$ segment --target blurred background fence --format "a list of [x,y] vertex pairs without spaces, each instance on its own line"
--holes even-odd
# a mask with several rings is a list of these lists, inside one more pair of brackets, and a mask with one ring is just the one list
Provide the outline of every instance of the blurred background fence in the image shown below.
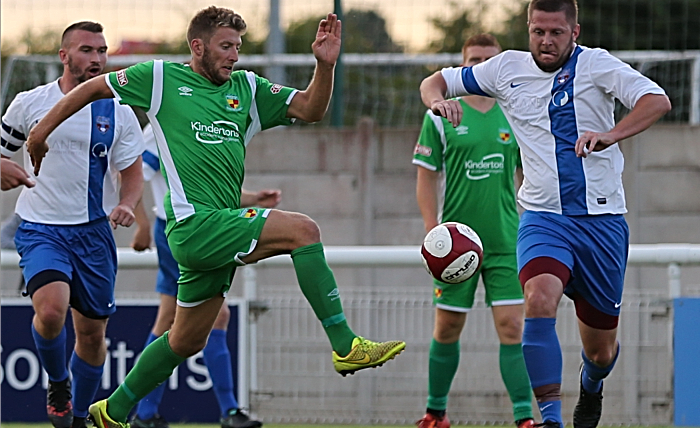
[[[337,88],[331,109],[321,125],[355,125],[361,116],[371,116],[380,127],[396,127],[420,123],[424,109],[417,91],[420,80],[441,67],[460,64],[462,43],[468,36],[484,31],[495,33],[504,48],[527,49],[526,0],[442,0],[426,2],[421,0],[272,0],[256,2],[233,0],[224,4],[242,14],[249,27],[242,49],[242,59],[238,67],[251,69],[277,83],[303,88],[309,83],[314,63],[309,51],[318,22],[328,11],[335,11],[343,17],[344,56],[337,70]],[[57,77],[60,67],[57,57],[61,33],[68,24],[85,18],[103,22],[110,47],[112,69],[127,66],[131,61],[174,55],[180,60],[187,59],[188,49],[183,35],[188,21],[195,11],[210,4],[208,0],[161,0],[98,2],[79,0],[3,0],[1,14],[3,69],[2,112],[16,93]],[[700,121],[697,96],[700,71],[698,64],[700,39],[700,0],[579,0],[579,18],[582,28],[579,42],[587,46],[607,48],[659,82],[669,93],[675,109],[662,121],[694,124]],[[122,55],[145,54],[130,60]],[[50,55],[46,58],[13,56]]]

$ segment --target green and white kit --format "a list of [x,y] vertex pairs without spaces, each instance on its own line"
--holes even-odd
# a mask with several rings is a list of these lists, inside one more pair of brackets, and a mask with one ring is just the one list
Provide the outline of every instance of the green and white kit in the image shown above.
[[[459,126],[453,127],[447,120],[428,111],[425,116],[421,132],[414,151],[413,164],[440,173],[438,203],[439,222],[455,221],[469,225],[481,238],[484,248],[484,260],[480,271],[486,288],[486,304],[491,305],[505,305],[523,303],[523,297],[517,274],[515,250],[519,217],[517,210],[513,178],[516,167],[521,166],[519,149],[514,135],[498,104],[485,113],[477,111],[460,99],[463,110],[463,117]],[[479,276],[477,275],[464,283],[453,285],[435,281],[434,300],[437,307],[455,311],[467,311],[472,307]]]
[[120,103],[142,108],[151,122],[158,144],[161,167],[169,189],[164,202],[167,219],[166,235],[174,257],[180,265],[181,274],[178,298],[181,305],[196,304],[228,289],[236,266],[243,264],[240,259],[253,251],[269,211],[262,209],[240,209],[240,195],[245,172],[244,162],[247,145],[256,133],[275,126],[292,124],[292,120],[286,117],[288,107],[297,90],[272,83],[250,71],[234,71],[228,82],[218,87],[186,65],[155,60],[107,74],[106,81]]

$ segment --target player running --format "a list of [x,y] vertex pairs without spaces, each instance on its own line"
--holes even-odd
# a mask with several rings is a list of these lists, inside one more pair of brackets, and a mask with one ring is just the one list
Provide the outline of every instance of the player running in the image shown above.
[[[422,101],[437,115],[445,117],[455,126],[459,125],[463,111],[459,101],[444,98],[468,94],[494,97],[501,106],[518,139],[523,163],[524,181],[518,193],[519,202],[526,210],[521,218],[517,246],[519,276],[524,288],[526,317],[523,338],[523,351],[531,382],[545,425],[552,428],[563,426],[561,406],[562,353],[555,328],[558,303],[564,293],[574,301],[583,345],[580,394],[573,416],[575,428],[596,428],[601,417],[603,379],[609,375],[619,355],[619,344],[616,340],[630,233],[623,215],[626,211],[622,177],[624,160],[617,142],[642,132],[671,109],[669,99],[659,86],[604,50],[588,48],[575,44],[580,31],[576,0],[531,0],[528,9],[529,52],[507,51],[479,65],[444,69],[425,79],[421,85]],[[614,118],[615,98],[632,111],[616,124]]]
[[[32,333],[42,366],[48,374],[47,415],[55,428],[84,428],[88,409],[100,384],[107,351],[105,335],[108,318],[116,309],[114,298],[117,264],[116,246],[110,224],[128,226],[134,222],[133,210],[141,197],[143,186],[141,155],[144,149],[142,134],[134,112],[128,106],[121,106],[114,100],[96,100],[87,107],[82,108],[51,135],[45,147],[51,149],[40,176],[30,176],[36,186],[23,189],[17,201],[16,212],[22,219],[15,236],[16,247],[21,257],[20,264],[35,313],[32,324]],[[100,76],[107,61],[107,48],[102,25],[96,22],[82,21],[68,26],[63,33],[59,54],[64,67],[63,74],[58,80],[17,95],[2,118],[2,157],[10,157],[21,148],[32,128],[39,121],[74,88],[83,82],[105,82]],[[70,361],[66,361],[66,313],[71,308],[76,341]],[[117,175],[121,175],[121,189],[117,185]],[[25,165],[29,167],[29,159],[25,153]]]
[[146,111],[157,139],[163,173],[170,188],[165,200],[168,243],[180,267],[178,306],[172,328],[148,346],[125,380],[109,398],[92,405],[89,410],[99,427],[124,427],[131,408],[149,392],[170,376],[174,368],[187,358],[203,349],[237,267],[279,254],[291,254],[299,284],[330,339],[334,369],[343,375],[381,365],[401,352],[405,346],[403,341],[373,342],[356,335],[348,326],[334,277],[325,260],[319,229],[315,222],[303,214],[267,209],[239,209],[246,147],[256,133],[274,126],[291,124],[295,118],[310,122],[321,120],[326,112],[332,91],[334,67],[340,51],[341,22],[331,13],[321,21],[312,48],[317,61],[314,75],[307,89],[302,91],[273,84],[251,72],[233,71],[246,27],[242,17],[229,9],[212,6],[198,12],[190,22],[187,33],[192,59],[190,66],[155,60],[139,64],[94,80],[76,89],[46,115],[29,135],[28,145],[37,174],[46,150],[45,139],[64,120],[91,100],[116,97],[121,103],[139,107]]

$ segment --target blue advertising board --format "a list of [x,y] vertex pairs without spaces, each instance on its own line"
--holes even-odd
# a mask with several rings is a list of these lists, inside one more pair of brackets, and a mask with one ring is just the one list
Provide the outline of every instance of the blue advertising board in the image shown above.
[[[1,336],[2,354],[0,372],[2,403],[1,408],[1,422],[46,422],[46,388],[48,381],[47,375],[41,367],[30,329],[33,313],[29,298],[21,299],[3,299],[1,310]],[[117,300],[118,310],[110,318],[107,329],[107,339],[108,351],[102,383],[96,395],[96,400],[107,398],[123,380],[139,356],[156,317],[158,301]],[[200,352],[180,365],[168,381],[159,412],[168,422],[218,422],[220,412],[212,387],[212,383]],[[241,406],[247,406],[247,355],[246,351],[247,311],[246,302],[241,299],[229,299],[228,303],[231,310],[227,338],[232,361],[232,369],[236,396]],[[70,310],[67,322],[67,355],[69,361],[74,342]]]
[[674,302],[674,335],[673,339],[674,349],[674,426],[700,426],[700,413],[698,409],[700,405],[700,366],[697,361],[700,354],[700,329],[698,325],[700,318],[700,298],[676,298]]

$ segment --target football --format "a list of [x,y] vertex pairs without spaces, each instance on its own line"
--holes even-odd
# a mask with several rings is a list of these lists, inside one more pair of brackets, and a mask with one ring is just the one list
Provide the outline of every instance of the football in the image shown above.
[[483,246],[481,240],[475,231],[468,226],[457,222],[446,222],[435,227],[425,236],[421,250],[421,254],[424,265],[431,276],[440,281],[452,284],[464,282],[473,276],[481,266],[483,255]]

